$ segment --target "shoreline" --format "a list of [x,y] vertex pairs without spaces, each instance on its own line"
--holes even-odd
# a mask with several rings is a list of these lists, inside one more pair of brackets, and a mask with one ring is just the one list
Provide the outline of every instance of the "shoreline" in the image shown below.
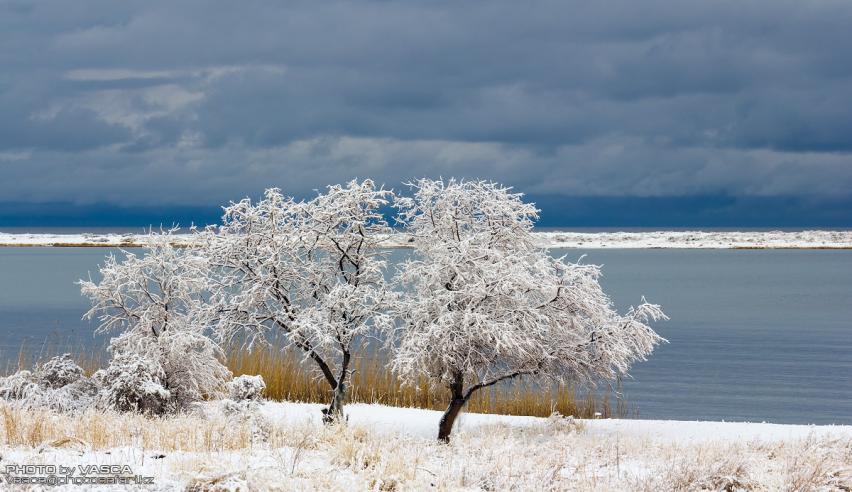
[[[641,232],[580,232],[560,231],[534,232],[538,246],[549,249],[749,249],[753,250],[774,249],[804,249],[843,250],[852,249],[852,231],[812,230],[795,232],[775,231],[663,231]],[[98,234],[85,233],[69,234],[45,233],[0,233],[0,247],[116,247],[123,248],[144,247],[146,243],[146,234],[118,234],[114,233]],[[409,239],[404,233],[390,234],[386,239],[387,248],[408,248]],[[191,247],[194,243],[192,234],[177,234],[172,244],[178,247]]]

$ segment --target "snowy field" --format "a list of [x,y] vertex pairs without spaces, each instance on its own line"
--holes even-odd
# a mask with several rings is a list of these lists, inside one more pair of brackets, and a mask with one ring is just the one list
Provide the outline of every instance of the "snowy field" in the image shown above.
[[86,469],[86,465],[113,465],[121,476],[152,477],[153,485],[109,486],[101,489],[196,490],[715,490],[848,490],[852,483],[852,426],[813,426],[746,423],[613,420],[575,420],[559,417],[541,418],[462,414],[450,445],[440,444],[434,439],[440,412],[359,404],[347,406],[348,426],[326,427],[319,422],[320,405],[270,402],[242,407],[217,403],[204,404],[191,414],[152,420],[138,415],[95,413],[71,416],[3,407],[5,445],[1,450],[3,465],[46,465],[74,467],[78,482],[84,469],[90,477],[110,478],[115,473],[108,469]]
[[[533,232],[541,247],[552,248],[605,249],[683,248],[688,249],[726,249],[749,248],[761,249],[782,248],[809,249],[852,249],[852,231],[815,231],[794,232],[774,231],[724,232],[678,231],[626,232]],[[22,233],[18,234],[0,233],[0,246],[117,246],[124,247],[143,246],[146,239],[145,234],[58,234]],[[408,237],[403,234],[395,234],[384,239],[387,247],[408,247]],[[192,235],[177,235],[173,237],[177,246],[192,245]]]

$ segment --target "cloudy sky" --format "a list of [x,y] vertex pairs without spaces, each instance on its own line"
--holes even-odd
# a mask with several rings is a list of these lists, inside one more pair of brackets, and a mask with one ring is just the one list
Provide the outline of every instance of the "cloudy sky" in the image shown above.
[[392,187],[418,176],[483,177],[512,185],[538,200],[550,225],[715,225],[852,225],[852,3],[845,1],[515,1],[234,2],[152,1],[0,1],[0,226],[63,216],[83,217],[158,214],[182,216],[215,207],[274,185],[300,197],[325,184],[369,176]]

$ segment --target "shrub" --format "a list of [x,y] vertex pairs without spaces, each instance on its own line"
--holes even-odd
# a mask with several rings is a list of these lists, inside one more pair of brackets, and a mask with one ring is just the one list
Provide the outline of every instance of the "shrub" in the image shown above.
[[266,387],[263,377],[260,375],[242,375],[235,378],[227,384],[230,398],[235,401],[254,400],[258,400],[262,398],[262,394]]
[[99,401],[103,407],[120,411],[130,411],[151,414],[162,414],[172,409],[171,400],[171,392],[162,385],[165,375],[161,367],[146,360],[129,353],[115,355],[106,369],[100,370],[92,377],[103,385]]
[[34,372],[23,370],[0,380],[0,398],[8,401],[21,408],[28,409],[48,409],[65,413],[77,413],[93,406],[100,389],[98,382],[85,376],[82,369],[71,359],[69,353],[59,357],[55,357],[37,367]]
[[34,375],[40,386],[55,389],[61,388],[78,380],[84,376],[84,370],[72,360],[70,354],[67,353],[60,356],[54,357],[43,364],[37,366]]
[[40,390],[31,372],[27,370],[21,370],[9,376],[0,379],[0,397],[6,400],[11,401],[24,399],[29,395]]

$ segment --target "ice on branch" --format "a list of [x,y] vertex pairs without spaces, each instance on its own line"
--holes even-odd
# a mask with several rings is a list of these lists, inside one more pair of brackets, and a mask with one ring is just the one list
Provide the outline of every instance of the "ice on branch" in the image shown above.
[[98,404],[103,408],[126,412],[135,412],[158,415],[166,413],[174,409],[172,394],[164,385],[167,378],[158,361],[148,358],[140,357],[131,352],[117,352],[107,368],[98,371],[92,376],[101,386]]
[[80,379],[84,374],[84,370],[76,363],[71,358],[70,354],[67,353],[60,356],[52,358],[43,364],[37,366],[34,376],[41,386],[57,389],[72,383]]
[[329,420],[337,419],[342,413],[352,360],[372,330],[384,329],[392,323],[385,310],[391,295],[384,280],[385,256],[381,249],[381,239],[390,231],[379,209],[388,204],[391,193],[366,180],[331,186],[310,201],[297,201],[284,195],[277,189],[269,189],[257,204],[245,199],[226,208],[221,226],[206,230],[203,249],[210,262],[209,272],[213,289],[208,308],[211,318],[216,318],[216,332],[223,343],[240,343],[250,348],[257,343],[279,343],[299,349],[330,387],[330,405],[325,411]]
[[141,255],[125,251],[121,258],[111,254],[100,268],[100,281],[80,281],[82,293],[91,299],[92,306],[85,316],[99,320],[98,332],[113,334],[109,348],[114,356],[105,372],[105,401],[119,410],[165,411],[182,407],[194,401],[224,394],[224,383],[231,378],[230,371],[221,363],[222,353],[218,345],[205,334],[210,321],[203,316],[208,312],[202,309],[208,295],[208,261],[197,249],[175,249],[170,238],[173,231],[149,235],[147,251]]
[[266,383],[261,375],[242,375],[235,378],[227,384],[230,398],[235,401],[253,400],[252,401],[260,400],[266,387]]
[[439,428],[439,438],[447,441],[456,416],[474,391],[514,378],[539,378],[547,381],[593,383],[626,374],[633,361],[644,359],[662,339],[647,324],[666,317],[658,306],[644,302],[624,315],[617,313],[599,284],[600,268],[552,257],[535,245],[531,229],[539,214],[533,204],[523,202],[521,195],[492,182],[423,179],[411,184],[415,196],[396,200],[400,220],[414,239],[415,256],[402,264],[397,279],[405,295],[394,310],[402,323],[389,339],[393,367],[402,377],[412,381],[421,375],[449,388],[452,398]]
[[15,406],[25,409],[49,409],[60,412],[71,413],[79,413],[95,404],[99,389],[96,381],[85,376],[83,369],[72,360],[68,354],[52,358],[37,366],[33,372],[22,370],[6,377],[0,378],[0,398]]

